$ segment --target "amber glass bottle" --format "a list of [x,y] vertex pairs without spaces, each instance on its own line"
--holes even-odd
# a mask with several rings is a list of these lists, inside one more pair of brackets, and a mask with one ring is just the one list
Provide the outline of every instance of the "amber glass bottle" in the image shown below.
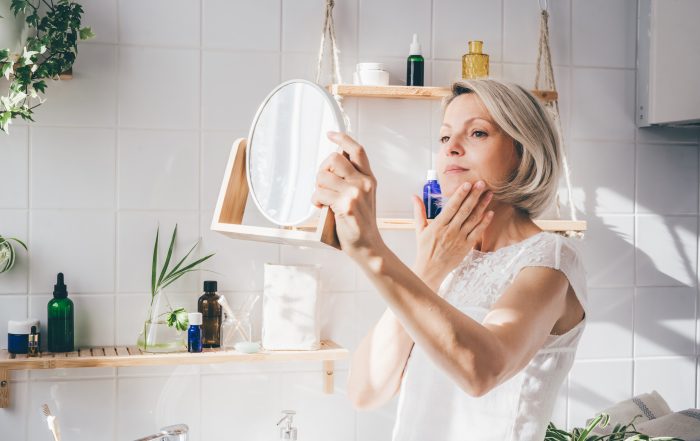
[[201,327],[202,333],[202,348],[219,348],[220,344],[222,317],[222,308],[219,302],[220,297],[217,293],[217,281],[204,281],[204,294],[198,299],[198,310],[202,315],[202,323]]
[[483,48],[483,41],[468,41],[469,52],[462,57],[462,79],[472,79],[487,78],[489,75],[489,56],[482,52]]

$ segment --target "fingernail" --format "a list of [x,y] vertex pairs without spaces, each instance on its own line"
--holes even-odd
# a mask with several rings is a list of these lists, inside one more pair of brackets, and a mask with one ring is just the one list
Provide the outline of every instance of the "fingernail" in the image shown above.
[[485,186],[484,185],[483,181],[478,181],[475,186],[477,189],[481,189]]
[[472,185],[468,182],[465,182],[462,187],[465,190],[469,190],[471,186]]

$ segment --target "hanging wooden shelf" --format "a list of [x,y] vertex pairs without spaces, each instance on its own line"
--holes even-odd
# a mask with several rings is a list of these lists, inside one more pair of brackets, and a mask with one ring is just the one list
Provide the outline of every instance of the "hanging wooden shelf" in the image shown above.
[[[440,99],[450,95],[451,91],[449,87],[423,87],[394,85],[382,86],[374,86],[343,84],[332,84],[327,87],[331,94],[350,97],[392,98],[407,99]],[[558,99],[558,95],[556,91],[533,90],[531,92],[540,99],[546,102],[554,101]]]
[[[582,232],[587,230],[587,221],[577,220],[541,220],[537,219],[533,220],[538,227],[545,231],[557,232],[574,231]],[[378,218],[377,222],[379,229],[394,230],[414,230],[414,220],[409,218]],[[286,227],[291,230],[312,231],[316,228],[315,222],[294,227]],[[429,223],[433,220],[428,220]]]
[[199,364],[209,364],[229,362],[272,362],[295,361],[319,361],[323,362],[324,392],[333,394],[334,378],[334,361],[346,359],[349,355],[349,351],[330,340],[323,340],[321,344],[321,349],[313,351],[263,351],[253,354],[240,353],[234,350],[213,349],[198,353],[181,352],[157,354],[143,352],[136,346],[103,347],[81,348],[77,351],[68,353],[42,353],[36,357],[10,354],[7,350],[0,350],[0,408],[10,407],[9,370],[22,370],[72,368],[153,366]]

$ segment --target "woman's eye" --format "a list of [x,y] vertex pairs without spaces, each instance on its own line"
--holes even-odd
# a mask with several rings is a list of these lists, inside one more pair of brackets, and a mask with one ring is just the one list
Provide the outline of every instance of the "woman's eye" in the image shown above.
[[487,134],[486,132],[478,130],[475,130],[472,134],[473,136],[482,137],[486,136]]
[[439,139],[440,141],[440,142],[444,144],[444,143],[448,142],[449,138],[449,136],[443,136]]

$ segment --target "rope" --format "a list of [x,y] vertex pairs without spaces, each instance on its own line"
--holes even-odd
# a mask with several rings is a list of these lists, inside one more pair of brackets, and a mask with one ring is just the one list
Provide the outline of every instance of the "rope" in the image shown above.
[[[342,84],[342,80],[340,72],[339,54],[340,52],[337,46],[336,39],[333,16],[333,9],[335,4],[335,0],[326,0],[325,16],[315,74],[315,83],[320,84],[321,73],[326,44],[327,33],[330,41],[332,57],[331,55],[332,82],[338,84]],[[336,93],[332,93],[333,97],[339,106],[344,123],[348,132],[352,132],[349,118],[344,110],[342,103],[343,97]]]
[[[534,87],[536,90],[540,89],[540,81],[542,73],[544,67],[544,76],[542,90],[548,90],[557,91],[556,87],[551,57],[549,31],[548,23],[549,15],[546,0],[543,8],[540,1],[540,5],[541,10],[539,43],[536,69],[535,83]],[[560,115],[558,100],[559,99],[546,103],[546,107],[550,112],[554,120],[557,131],[558,140],[561,147],[564,173],[569,203],[570,215],[572,220],[578,220],[573,202],[573,198],[569,166],[564,146],[563,131]],[[583,233],[575,231],[565,231],[566,236],[583,237]],[[557,193],[556,204],[556,209],[557,217],[561,218],[559,196]]]

